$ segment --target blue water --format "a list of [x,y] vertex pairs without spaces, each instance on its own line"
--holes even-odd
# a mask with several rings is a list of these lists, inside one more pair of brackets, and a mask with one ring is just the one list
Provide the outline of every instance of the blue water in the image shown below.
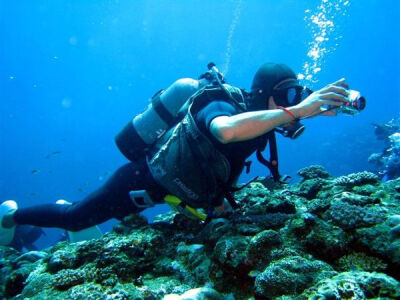
[[[323,1],[312,0],[255,1],[158,1],[0,1],[0,167],[0,200],[17,199],[20,207],[53,201],[60,198],[77,201],[101,185],[116,168],[126,162],[113,143],[114,135],[136,114],[143,110],[152,94],[181,77],[196,77],[204,71],[208,62],[213,61],[227,72],[226,77],[231,84],[246,88],[250,87],[253,74],[261,64],[267,61],[284,62],[298,73],[304,72],[303,64],[310,59],[307,55],[313,38],[312,26],[305,10],[318,11],[319,4],[328,5]],[[359,90],[367,97],[368,105],[365,111],[355,117],[317,118],[305,121],[307,130],[299,140],[291,141],[279,137],[281,173],[293,175],[301,168],[313,164],[323,164],[331,174],[336,175],[372,169],[366,160],[370,154],[381,150],[383,145],[375,140],[371,122],[384,123],[400,112],[399,37],[400,2],[396,0],[344,1],[335,0],[328,3],[338,4],[339,9],[330,13],[334,22],[329,40],[324,46],[331,50],[320,63],[321,71],[315,74],[311,87],[317,89],[344,76],[352,88]],[[38,242],[42,246],[49,245],[61,231],[47,230],[49,236]],[[251,175],[264,175],[267,171],[255,163]],[[109,230],[109,223],[102,229]]]

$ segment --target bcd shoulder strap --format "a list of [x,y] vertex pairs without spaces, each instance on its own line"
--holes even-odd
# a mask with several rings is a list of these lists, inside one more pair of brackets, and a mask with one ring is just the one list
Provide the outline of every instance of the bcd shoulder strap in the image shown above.
[[189,100],[191,104],[190,112],[194,115],[203,108],[209,103],[216,100],[222,100],[227,102],[235,106],[240,112],[244,112],[246,110],[243,96],[242,91],[238,88],[227,84],[223,84],[224,88],[223,90],[220,86],[210,85],[206,86],[194,94]]

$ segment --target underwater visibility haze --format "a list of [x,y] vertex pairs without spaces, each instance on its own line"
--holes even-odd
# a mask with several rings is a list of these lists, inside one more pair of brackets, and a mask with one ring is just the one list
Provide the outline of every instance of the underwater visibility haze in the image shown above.
[[[376,166],[367,160],[374,153],[382,153],[387,145],[376,137],[374,124],[384,124],[400,115],[400,2],[396,0],[309,0],[255,1],[233,0],[213,1],[209,0],[69,1],[0,1],[0,193],[2,200],[15,199],[21,207],[53,202],[59,199],[78,201],[104,183],[116,169],[127,161],[115,145],[114,138],[130,119],[144,110],[153,94],[180,78],[196,78],[207,70],[207,63],[214,62],[230,84],[249,90],[254,73],[265,62],[285,63],[294,70],[303,84],[315,90],[344,77],[351,88],[360,91],[367,99],[366,109],[354,116],[340,114],[336,117],[321,117],[305,120],[306,131],[298,140],[291,140],[278,137],[279,160],[281,173],[293,176],[295,184],[308,176],[296,174],[300,169],[314,165],[322,165],[331,176],[340,176],[363,171],[377,172]],[[45,234],[36,244],[39,248],[52,246],[60,237],[62,230],[45,228]],[[244,182],[255,176],[267,176],[270,172],[253,158],[251,173],[241,175],[240,181]],[[162,205],[144,213],[151,219],[169,209]],[[278,296],[258,289],[257,294],[273,298]],[[103,231],[109,231],[116,221],[101,225]],[[225,271],[236,264],[219,261]],[[280,238],[267,235],[277,245],[281,244]],[[186,253],[193,250],[180,245],[180,251]],[[259,283],[265,279],[253,274]],[[322,258],[331,255],[327,249]],[[368,184],[376,181],[366,178]]]

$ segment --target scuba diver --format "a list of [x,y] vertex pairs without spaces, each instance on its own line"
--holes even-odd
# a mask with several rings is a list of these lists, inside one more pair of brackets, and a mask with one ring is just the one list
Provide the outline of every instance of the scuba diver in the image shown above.
[[[254,76],[250,92],[228,85],[214,63],[209,63],[207,72],[197,80],[187,78],[178,80],[167,89],[156,94],[145,111],[132,119],[116,137],[117,148],[131,161],[119,168],[103,186],[82,200],[69,205],[45,204],[19,209],[15,201],[9,200],[0,205],[0,244],[11,237],[16,224],[28,224],[44,227],[58,227],[73,232],[104,222],[112,218],[121,219],[130,214],[137,213],[156,204],[167,203],[187,215],[206,221],[222,214],[230,207],[234,209],[239,206],[234,200],[233,194],[237,189],[236,182],[243,169],[250,166],[245,160],[256,151],[259,161],[268,167],[275,181],[284,182],[285,178],[279,174],[275,131],[289,138],[297,138],[305,129],[300,120],[317,116],[335,116],[339,110],[350,114],[365,108],[365,98],[350,89],[343,78],[314,92],[302,86],[293,71],[287,65],[276,63],[262,64]],[[261,153],[269,142],[270,160],[265,159]]]
[[372,124],[375,128],[375,134],[377,139],[384,141],[385,147],[381,153],[375,153],[371,154],[368,160],[371,163],[375,164],[377,168],[376,172],[381,180],[384,182],[394,179],[398,178],[400,175],[400,116],[396,117],[398,118],[394,118],[388,122],[382,125],[378,124]]

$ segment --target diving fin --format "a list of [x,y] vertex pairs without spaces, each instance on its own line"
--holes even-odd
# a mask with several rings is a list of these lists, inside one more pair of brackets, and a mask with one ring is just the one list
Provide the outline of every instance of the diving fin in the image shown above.
[[1,203],[0,208],[0,245],[3,246],[9,245],[13,240],[15,231],[15,226],[13,226],[9,228],[3,227],[2,223],[3,221],[4,216],[9,214],[15,211],[18,207],[17,203],[13,200],[8,200]]
[[[73,232],[74,231],[67,231],[69,240],[71,243],[82,241],[101,238],[103,235],[99,227],[97,226],[91,226],[93,227],[86,228],[82,230]],[[69,205],[73,204],[63,199],[56,200],[56,204],[63,205]]]

